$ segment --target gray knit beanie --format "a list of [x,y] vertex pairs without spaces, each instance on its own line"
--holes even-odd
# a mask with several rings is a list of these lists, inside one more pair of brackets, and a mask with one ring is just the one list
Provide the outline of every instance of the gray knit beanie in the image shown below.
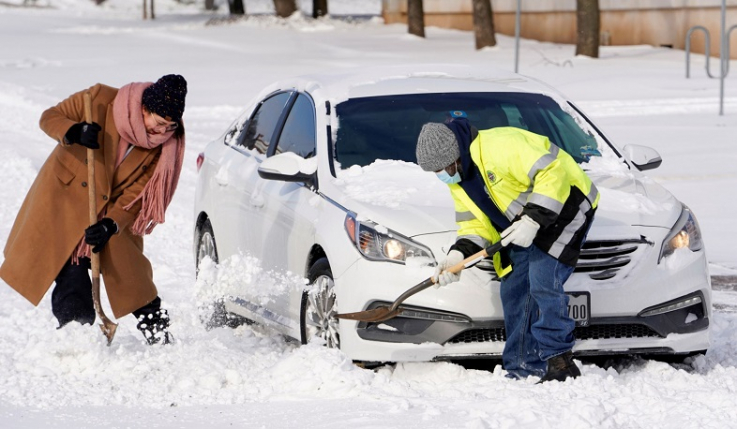
[[436,172],[441,170],[453,163],[460,157],[460,153],[457,140],[454,133],[449,127],[442,123],[428,123],[423,126],[419,135],[416,150],[417,162],[423,170]]

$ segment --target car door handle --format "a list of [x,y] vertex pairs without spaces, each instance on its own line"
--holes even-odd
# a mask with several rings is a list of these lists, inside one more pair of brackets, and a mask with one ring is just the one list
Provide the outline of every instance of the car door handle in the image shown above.
[[260,195],[253,195],[249,200],[249,202],[252,207],[259,208],[263,207],[265,202],[264,198]]

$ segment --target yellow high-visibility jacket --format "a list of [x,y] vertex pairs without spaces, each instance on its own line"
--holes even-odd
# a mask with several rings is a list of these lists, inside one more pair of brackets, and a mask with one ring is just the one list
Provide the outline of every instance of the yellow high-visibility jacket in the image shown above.
[[[485,183],[489,196],[501,212],[511,221],[525,214],[541,225],[533,244],[563,263],[574,266],[580,253],[580,248],[592,219],[599,200],[599,193],[590,179],[570,155],[550,142],[548,138],[514,127],[499,127],[487,130],[481,130],[471,144],[470,152],[473,163],[478,169]],[[474,233],[483,237],[480,226],[473,226]],[[495,232],[486,234],[493,238]],[[488,225],[483,228],[494,230]],[[460,185],[450,185],[452,189]],[[459,194],[456,190],[454,197]]]
[[[494,227],[490,220],[461,187],[459,184],[450,184],[449,186],[454,202],[456,217],[456,222],[459,228],[457,232],[457,240],[466,239],[483,248],[500,240],[500,234]],[[495,271],[500,278],[511,272],[512,268],[503,264],[500,253],[493,255],[493,260]],[[469,252],[463,252],[465,257],[471,256],[465,254]]]

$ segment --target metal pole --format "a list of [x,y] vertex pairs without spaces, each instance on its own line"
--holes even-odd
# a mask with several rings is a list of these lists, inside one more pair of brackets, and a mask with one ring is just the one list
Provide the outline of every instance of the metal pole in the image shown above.
[[726,0],[722,0],[721,9],[721,19],[720,42],[720,106],[719,113],[721,117],[723,114],[724,87],[725,71],[726,67],[725,65],[728,60],[729,54],[726,50],[726,42],[725,44],[726,36],[725,32],[726,22]]
[[516,74],[518,72],[519,58],[519,52],[520,30],[520,20],[521,0],[517,0],[517,6],[515,20],[515,66],[514,70]]

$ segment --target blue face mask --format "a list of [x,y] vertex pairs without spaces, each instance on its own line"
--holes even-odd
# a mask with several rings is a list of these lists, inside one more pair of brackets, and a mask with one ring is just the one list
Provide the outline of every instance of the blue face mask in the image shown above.
[[443,182],[447,184],[456,184],[458,183],[462,180],[458,171],[452,176],[448,174],[445,170],[441,171],[436,173],[437,177]]

